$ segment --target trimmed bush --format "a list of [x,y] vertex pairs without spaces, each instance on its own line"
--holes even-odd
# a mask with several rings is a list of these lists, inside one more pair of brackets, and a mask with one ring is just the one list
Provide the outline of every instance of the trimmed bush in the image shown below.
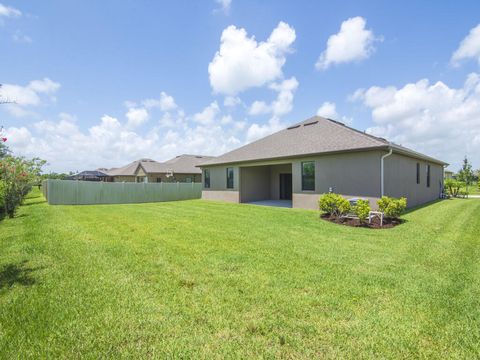
[[319,206],[320,210],[326,213],[334,216],[338,218],[339,217],[349,212],[351,209],[350,203],[344,198],[341,195],[333,193],[328,193],[322,195],[319,200]]
[[384,196],[377,202],[379,209],[379,211],[383,212],[386,218],[395,219],[399,218],[406,208],[407,204],[407,199],[403,197],[399,199]]
[[355,206],[353,206],[353,211],[359,219],[361,223],[365,223],[368,218],[369,214],[371,210],[368,200],[358,199]]
[[457,197],[459,195],[461,187],[462,187],[463,183],[459,181],[452,179],[447,179],[446,181],[445,179],[444,186],[446,191],[449,195],[453,197]]

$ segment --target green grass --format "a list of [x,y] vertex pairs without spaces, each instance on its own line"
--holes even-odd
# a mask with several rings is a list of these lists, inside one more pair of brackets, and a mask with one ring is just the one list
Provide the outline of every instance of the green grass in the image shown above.
[[196,200],[152,204],[79,206],[50,206],[35,192],[14,218],[0,222],[0,358],[199,358],[210,359],[233,358],[392,358],[480,358],[480,199],[447,200],[407,213],[405,224],[392,229],[376,230],[346,227],[322,221],[315,211],[261,207]]
[[[480,188],[475,185],[471,185],[473,186],[469,186],[468,191],[470,195],[480,195]],[[463,190],[466,190],[466,188],[463,188]]]

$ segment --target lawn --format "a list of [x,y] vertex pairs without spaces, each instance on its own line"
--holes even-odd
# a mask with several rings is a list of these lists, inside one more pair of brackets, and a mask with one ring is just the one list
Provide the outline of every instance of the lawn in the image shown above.
[[480,199],[446,200],[405,214],[406,223],[392,229],[376,230],[346,227],[322,221],[315,211],[261,207],[194,200],[165,203],[85,206],[50,206],[34,191],[15,219],[0,221],[0,358],[200,358],[209,359],[232,358],[480,358]]

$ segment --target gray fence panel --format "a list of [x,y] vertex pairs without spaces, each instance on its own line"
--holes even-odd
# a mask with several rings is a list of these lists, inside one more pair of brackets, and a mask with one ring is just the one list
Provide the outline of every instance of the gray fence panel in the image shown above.
[[43,192],[49,204],[79,205],[86,204],[118,204],[135,203],[156,202],[195,199],[201,198],[202,184],[198,183],[113,183],[67,180],[62,180],[50,179],[43,182],[42,187]]

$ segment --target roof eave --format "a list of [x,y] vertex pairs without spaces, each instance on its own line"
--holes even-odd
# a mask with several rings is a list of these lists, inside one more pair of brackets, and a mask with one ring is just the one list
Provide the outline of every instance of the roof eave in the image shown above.
[[348,149],[331,151],[302,154],[286,156],[276,157],[260,158],[248,160],[234,161],[229,161],[217,163],[210,163],[195,165],[201,168],[212,166],[216,166],[236,164],[254,163],[255,162],[271,161],[302,158],[307,157],[323,155],[327,155],[343,153],[347,153],[369,151],[380,150],[384,150],[388,149],[388,145],[379,145],[381,146],[363,147],[365,148]]
[[410,156],[410,157],[422,159],[427,161],[439,164],[443,166],[448,166],[449,164],[443,161],[420,153],[409,149],[405,149],[397,146],[393,144],[388,147],[391,147],[394,153]]

